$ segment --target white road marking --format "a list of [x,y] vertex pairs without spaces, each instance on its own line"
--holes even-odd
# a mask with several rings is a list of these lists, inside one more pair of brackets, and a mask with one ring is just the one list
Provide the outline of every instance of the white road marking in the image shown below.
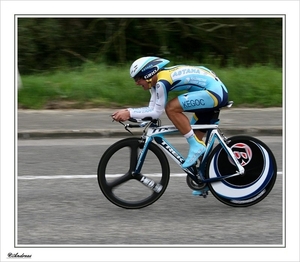
[[[62,175],[44,176],[18,176],[18,180],[39,180],[46,179],[44,180],[51,179],[71,179],[84,178],[82,179],[89,178],[95,178],[97,177],[96,173],[95,175]],[[175,174],[170,174],[170,177],[184,177],[188,174],[184,173],[173,173]],[[161,174],[142,174],[148,177],[157,177],[161,176]],[[117,174],[113,175],[107,175],[107,177],[115,177],[123,175],[124,174]],[[276,175],[281,175],[284,173],[281,171],[276,173],[278,174]]]

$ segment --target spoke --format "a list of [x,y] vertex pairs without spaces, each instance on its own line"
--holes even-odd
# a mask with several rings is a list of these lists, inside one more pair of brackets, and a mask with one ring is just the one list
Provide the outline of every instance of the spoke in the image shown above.
[[108,186],[111,188],[113,188],[120,185],[120,184],[124,183],[133,178],[131,174],[131,172],[127,172],[127,173],[123,175],[115,180],[111,182],[107,183],[107,187]]
[[139,150],[139,144],[137,143],[133,144],[130,147],[131,151],[130,149],[130,163],[129,172],[132,171],[134,171],[136,167],[137,161]]

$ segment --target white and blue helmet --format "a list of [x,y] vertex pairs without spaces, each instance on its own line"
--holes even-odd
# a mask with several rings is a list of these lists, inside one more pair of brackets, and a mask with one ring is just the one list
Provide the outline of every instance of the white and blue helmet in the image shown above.
[[133,63],[130,68],[130,76],[135,79],[138,78],[142,78],[146,80],[150,79],[157,73],[167,64],[171,61],[162,58],[150,56],[146,57],[144,57],[140,58],[133,62]]

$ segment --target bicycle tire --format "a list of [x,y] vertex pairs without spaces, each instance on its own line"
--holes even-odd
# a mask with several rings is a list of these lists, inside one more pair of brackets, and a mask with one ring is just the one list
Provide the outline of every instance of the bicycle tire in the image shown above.
[[[162,196],[168,185],[170,174],[170,170],[169,163],[165,155],[159,147],[151,142],[148,147],[146,158],[145,158],[141,172],[147,172],[142,175],[151,177],[152,180],[161,185],[161,188],[159,192],[155,192],[133,177],[132,174],[136,165],[138,156],[143,145],[140,140],[140,138],[134,137],[121,140],[110,146],[101,157],[98,167],[97,175],[99,187],[104,195],[109,201],[118,206],[127,209],[136,209],[143,208],[152,204]],[[121,165],[116,164],[121,162]]]
[[[245,169],[245,175],[237,176],[221,181],[215,182],[208,184],[210,190],[215,197],[224,204],[235,207],[247,207],[256,204],[265,198],[271,191],[275,183],[277,175],[277,166],[275,158],[272,152],[266,144],[259,140],[250,136],[235,136],[228,139],[228,145],[234,152],[237,157],[238,161],[242,164]],[[206,170],[206,178],[211,178],[223,175],[232,174],[236,172],[236,167],[221,145],[218,145],[212,152],[208,160]]]

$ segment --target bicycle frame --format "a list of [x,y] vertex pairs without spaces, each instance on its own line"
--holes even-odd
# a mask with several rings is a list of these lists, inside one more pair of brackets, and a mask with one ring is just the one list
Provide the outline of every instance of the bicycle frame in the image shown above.
[[[225,136],[219,132],[218,124],[195,125],[191,125],[192,129],[208,129],[206,140],[207,149],[203,157],[199,167],[194,166],[187,168],[182,168],[182,164],[184,163],[185,159],[175,147],[167,140],[165,136],[179,131],[175,126],[171,125],[159,126],[154,126],[152,121],[145,123],[145,122],[139,125],[134,125],[128,124],[124,126],[128,131],[127,127],[145,127],[141,139],[143,141],[144,145],[139,155],[136,167],[134,174],[140,174],[142,167],[144,161],[146,157],[149,143],[155,141],[158,146],[174,160],[174,162],[178,164],[182,170],[188,174],[196,183],[210,183],[223,180],[232,177],[244,174],[244,169],[243,167],[236,158],[232,150],[227,145]],[[205,166],[204,164],[207,160],[211,152],[216,141],[218,141],[226,152],[231,158],[236,166],[238,170],[236,173],[223,176],[215,177],[216,178],[205,179],[204,172],[205,174]]]
[[[145,207],[152,204],[160,198],[167,188],[170,177],[170,166],[168,156],[187,174],[186,183],[193,191],[193,195],[207,197],[209,190],[216,199],[227,205],[235,207],[246,207],[256,204],[266,197],[272,189],[276,180],[277,169],[276,160],[268,146],[258,139],[250,136],[242,135],[226,138],[219,128],[219,118],[220,108],[216,108],[211,114],[210,120],[207,124],[191,126],[193,130],[202,129],[207,130],[205,138],[206,151],[192,167],[182,168],[185,159],[168,139],[176,132],[185,140],[177,128],[173,125],[161,125],[161,120],[148,117],[141,119],[128,118],[129,124],[121,123],[129,133],[134,134],[127,128],[142,128],[141,136],[122,139],[113,144],[105,151],[100,160],[97,171],[98,183],[105,197],[114,204],[123,208],[134,209]],[[139,188],[136,193],[133,188],[139,185],[133,181],[137,181],[150,190]],[[116,159],[120,159],[120,163],[126,163],[119,166],[115,166]],[[230,101],[226,107],[230,107],[234,102]],[[190,146],[186,141],[186,150]],[[121,162],[125,157],[127,162]],[[129,163],[127,160],[129,155]]]

